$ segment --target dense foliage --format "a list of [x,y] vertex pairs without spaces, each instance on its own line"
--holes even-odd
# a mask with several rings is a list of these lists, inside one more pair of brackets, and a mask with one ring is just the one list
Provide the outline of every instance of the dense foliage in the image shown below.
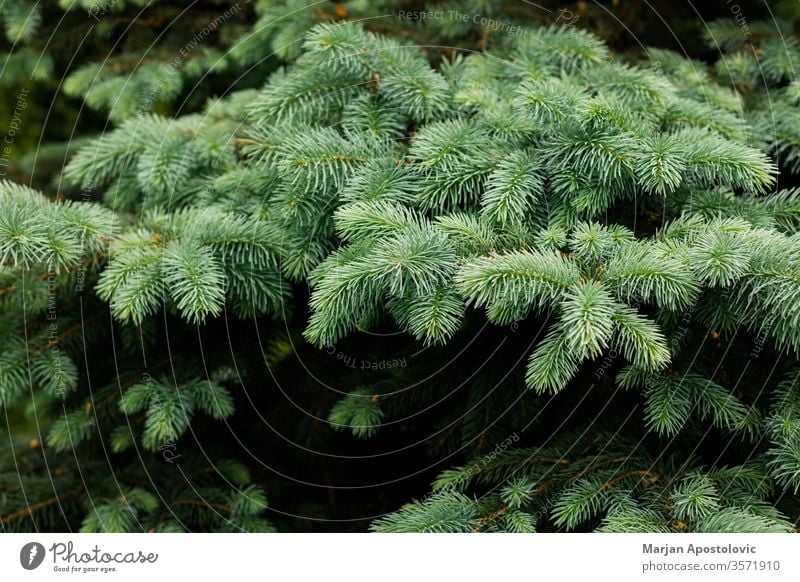
[[[451,3],[440,17],[376,19],[382,4],[210,3],[214,9],[199,32],[160,27],[111,58],[70,69],[59,90],[109,117],[109,126],[88,140],[42,147],[43,156],[67,161],[51,175],[28,162],[43,192],[11,181],[0,182],[0,398],[12,446],[0,448],[0,522],[5,530],[159,531],[371,528],[377,531],[794,531],[800,518],[800,191],[792,186],[800,164],[800,87],[795,78],[800,40],[765,22],[717,21],[707,27],[706,44],[723,54],[713,65],[661,48],[624,55],[570,20],[534,26],[528,16]],[[35,44],[45,7],[21,1],[4,5],[2,16],[10,41]],[[119,34],[115,17],[147,3],[64,3],[65,19],[81,10],[112,39]],[[46,66],[17,74],[49,79],[58,60],[18,58],[15,51],[6,66]]]

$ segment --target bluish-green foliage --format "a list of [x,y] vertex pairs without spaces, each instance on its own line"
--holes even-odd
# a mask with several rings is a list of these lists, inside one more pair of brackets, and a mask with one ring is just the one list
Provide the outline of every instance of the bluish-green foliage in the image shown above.
[[[711,25],[708,38],[727,51],[714,67],[656,48],[637,59],[623,59],[590,31],[547,25],[443,56],[344,17],[372,14],[369,8],[348,2],[318,14],[308,2],[257,2],[255,27],[231,41],[221,35],[176,66],[163,58],[126,70],[126,53],[70,71],[62,90],[109,116],[114,125],[76,149],[54,181],[71,201],[6,181],[0,184],[0,406],[43,421],[37,437],[0,454],[0,524],[7,529],[44,529],[68,522],[86,531],[269,531],[265,485],[222,445],[212,454],[186,444],[256,409],[245,387],[271,387],[285,368],[298,395],[309,387],[288,361],[293,350],[321,357],[373,329],[402,330],[401,347],[380,363],[382,376],[338,376],[333,396],[313,391],[312,421],[286,416],[300,443],[317,443],[318,433],[373,442],[405,421],[413,432],[423,423],[432,450],[462,457],[435,479],[432,493],[372,522],[373,530],[445,532],[553,530],[791,532],[800,516],[800,405],[797,358],[800,342],[800,198],[791,184],[800,166],[800,95],[793,73],[800,45],[765,31],[756,52],[744,47],[727,24]],[[201,76],[262,64],[258,85],[221,93],[194,113],[172,116],[153,113]],[[8,38],[32,43],[43,22],[35,5],[18,0],[1,12]],[[65,10],[103,17],[138,3],[63,2]],[[413,32],[461,41],[472,34],[445,20]],[[254,327],[259,345],[240,357],[230,338]],[[82,474],[107,474],[106,456],[121,460],[113,481],[86,484]],[[482,360],[475,370],[447,369],[465,351]],[[408,353],[424,354],[419,371],[405,368]],[[778,362],[770,371],[757,358],[764,349]],[[24,490],[14,492],[13,473],[24,473]],[[54,458],[60,485],[46,482]],[[223,18],[237,21],[238,3]]]

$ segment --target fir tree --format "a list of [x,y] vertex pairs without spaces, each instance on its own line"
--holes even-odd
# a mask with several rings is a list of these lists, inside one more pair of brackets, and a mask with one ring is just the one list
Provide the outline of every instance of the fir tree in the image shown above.
[[[122,73],[125,58],[71,70],[62,90],[109,116],[113,125],[75,150],[52,181],[63,194],[55,198],[6,180],[0,184],[0,344],[0,403],[8,414],[36,427],[0,456],[0,522],[5,530],[162,531],[269,531],[280,514],[268,515],[267,496],[291,506],[294,491],[243,454],[238,432],[213,440],[222,425],[244,430],[252,400],[247,386],[273,390],[287,378],[311,415],[276,408],[270,418],[325,455],[338,453],[334,430],[377,444],[425,440],[426,464],[443,468],[426,498],[370,508],[396,511],[371,522],[375,531],[621,531],[778,532],[795,530],[800,514],[800,413],[797,356],[800,345],[800,191],[787,186],[800,166],[800,122],[793,68],[799,43],[761,24],[755,48],[724,22],[710,26],[708,42],[726,52],[713,67],[660,48],[625,60],[596,35],[572,26],[527,26],[514,36],[445,17],[422,26],[400,20],[392,32],[348,21],[383,7],[259,3],[253,33],[229,44],[221,35],[177,69],[162,60]],[[165,104],[222,63],[269,77],[210,98],[197,112],[168,116]],[[338,373],[323,354],[350,345],[384,366],[379,375]],[[9,36],[34,43],[39,8],[22,3],[28,17],[2,13]],[[319,390],[312,372],[299,379],[293,355],[332,378],[345,394]],[[396,31],[453,41],[454,49],[421,49]],[[73,5],[101,18],[136,7],[135,3]],[[406,336],[376,348],[363,336],[370,329],[403,331]],[[246,351],[230,339],[253,325],[262,344]],[[385,436],[402,423],[412,437]],[[384,363],[404,361],[421,350],[414,367]],[[479,51],[457,49],[478,38]]]

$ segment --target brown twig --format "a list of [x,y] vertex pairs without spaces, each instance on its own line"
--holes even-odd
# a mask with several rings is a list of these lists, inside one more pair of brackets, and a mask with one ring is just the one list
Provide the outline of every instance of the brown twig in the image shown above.
[[54,497],[34,503],[25,508],[0,517],[0,524],[5,524],[15,519],[31,515],[35,511],[59,502],[70,497],[76,496],[83,489],[79,486],[75,488]]

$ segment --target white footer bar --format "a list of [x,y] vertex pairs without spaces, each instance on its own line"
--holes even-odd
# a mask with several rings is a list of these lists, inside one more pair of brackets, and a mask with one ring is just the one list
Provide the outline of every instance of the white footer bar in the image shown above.
[[486,534],[482,535],[398,534],[1,534],[0,539],[0,580],[100,580],[119,581],[166,580],[171,576],[198,576],[200,580],[238,576],[244,579],[285,581],[318,580],[328,582],[390,581],[417,582],[447,580],[492,582],[506,580],[715,580],[800,580],[800,536],[789,534],[748,535],[694,534]]

